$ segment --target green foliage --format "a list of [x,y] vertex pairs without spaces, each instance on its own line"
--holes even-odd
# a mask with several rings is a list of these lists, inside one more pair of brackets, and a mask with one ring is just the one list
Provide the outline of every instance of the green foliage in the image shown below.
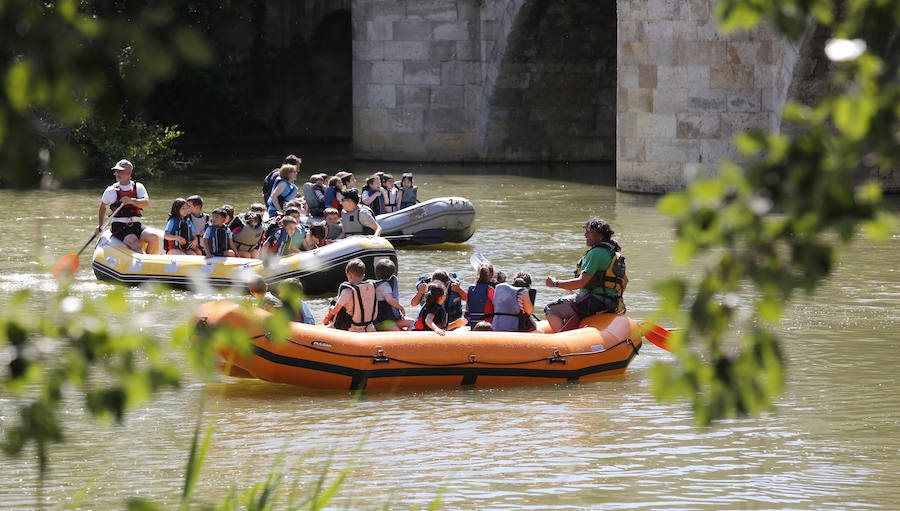
[[120,159],[125,158],[130,160],[142,176],[162,177],[181,156],[176,146],[176,141],[183,133],[174,126],[164,126],[122,116],[109,124],[101,119],[82,122],[72,133],[72,140],[81,150],[87,161],[87,168],[92,169],[94,174],[108,177],[110,167]]
[[0,388],[14,396],[19,408],[18,423],[4,426],[3,450],[8,455],[18,455],[30,442],[36,445],[41,473],[47,469],[47,454],[50,444],[64,441],[64,433],[59,421],[58,413],[65,400],[77,393],[90,413],[96,417],[122,420],[126,411],[143,402],[161,389],[178,387],[181,379],[180,371],[166,360],[159,340],[137,332],[113,332],[109,328],[105,317],[113,311],[121,310],[124,297],[120,289],[100,300],[86,301],[68,295],[65,285],[51,303],[48,310],[38,315],[28,313],[24,305],[31,299],[28,291],[19,292],[0,315],[0,349],[7,349],[11,356],[0,376]]
[[20,187],[35,187],[51,172],[57,179],[68,180],[81,175],[83,160],[64,135],[84,119],[115,122],[126,99],[146,95],[158,81],[172,77],[178,67],[187,64],[205,64],[211,60],[211,50],[194,29],[187,25],[172,23],[173,14],[183,7],[178,5],[141,4],[127,10],[116,3],[87,0],[61,0],[54,2],[35,2],[28,0],[5,0],[0,7],[0,159],[3,163],[0,183]]
[[[784,359],[778,339],[767,329],[781,321],[783,306],[799,291],[810,293],[831,273],[842,248],[861,232],[884,239],[896,229],[896,216],[883,201],[879,184],[861,178],[872,168],[896,165],[900,151],[895,138],[900,129],[900,86],[897,60],[885,61],[868,52],[853,61],[839,65],[833,76],[834,91],[814,107],[791,103],[785,107],[784,118],[795,135],[769,134],[754,130],[735,139],[745,161],[742,168],[725,161],[717,178],[694,181],[684,192],[669,194],[659,204],[659,209],[674,218],[677,234],[674,257],[680,263],[702,254],[710,262],[697,283],[674,278],[657,286],[666,314],[685,327],[672,338],[679,365],[654,367],[654,393],[661,398],[685,397],[692,402],[697,421],[703,425],[725,416],[754,414],[770,406],[784,383]],[[798,37],[810,16],[833,26],[836,34],[855,37],[862,30],[874,30],[866,36],[877,39],[900,24],[900,13],[893,2],[843,2],[845,19],[838,21],[826,12],[832,3],[825,1],[724,0],[719,6],[725,27],[750,28],[765,18],[790,37]],[[743,314],[737,291],[749,283],[758,295]],[[893,21],[871,20],[870,16],[883,16]],[[899,52],[888,53],[896,60]]]

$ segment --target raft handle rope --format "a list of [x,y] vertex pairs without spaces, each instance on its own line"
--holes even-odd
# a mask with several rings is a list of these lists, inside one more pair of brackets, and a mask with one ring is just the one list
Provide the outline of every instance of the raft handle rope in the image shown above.
[[[305,344],[287,337],[285,340],[296,345],[312,350],[335,355],[356,358],[367,358],[372,360],[374,364],[395,362],[403,364],[426,367],[456,367],[479,363],[484,366],[498,366],[525,365],[545,361],[551,364],[557,363],[565,364],[568,357],[594,355],[601,353],[596,351],[562,354],[556,349],[551,357],[543,357],[531,360],[514,362],[476,362],[475,355],[470,355],[467,361],[462,362],[439,364],[409,361],[385,355],[384,350],[378,350],[376,355],[368,355],[344,353],[329,350]],[[622,344],[630,344],[637,354],[638,348],[629,337],[619,342],[603,351],[608,351]],[[251,337],[251,341],[265,336],[271,342],[270,331]]]

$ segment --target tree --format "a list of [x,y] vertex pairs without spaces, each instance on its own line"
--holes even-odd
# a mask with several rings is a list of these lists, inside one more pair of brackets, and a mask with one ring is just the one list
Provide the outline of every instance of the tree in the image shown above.
[[[861,178],[874,168],[892,168],[900,154],[900,82],[897,77],[900,54],[892,37],[900,23],[900,10],[893,1],[865,0],[841,2],[838,11],[830,0],[724,0],[717,6],[720,25],[724,30],[749,29],[765,20],[786,36],[797,40],[812,20],[830,29],[834,38],[830,44],[862,46],[858,38],[883,45],[883,58],[870,51],[834,58],[833,90],[813,107],[790,102],[782,112],[792,134],[750,132],[735,139],[743,157],[742,166],[724,161],[719,177],[695,181],[683,192],[667,194],[658,207],[674,218],[677,232],[674,259],[683,263],[700,254],[712,260],[696,284],[677,277],[659,284],[656,289],[663,298],[663,313],[684,327],[672,337],[678,366],[657,365],[654,369],[654,393],[661,398],[683,397],[691,400],[697,421],[703,425],[727,416],[752,414],[770,405],[784,383],[784,362],[780,341],[770,330],[780,320],[784,305],[799,291],[810,293],[829,275],[840,252],[861,231],[876,238],[888,237],[896,226],[896,217],[883,200],[879,183]],[[749,283],[757,293],[750,318],[739,318],[735,291]]]
[[179,65],[205,63],[211,59],[211,51],[199,33],[188,25],[172,23],[173,13],[180,7],[171,2],[168,6],[106,2],[63,0],[36,3],[28,0],[5,0],[0,6],[0,158],[3,171],[0,182],[19,187],[32,187],[47,183],[50,173],[63,180],[79,176],[83,169],[83,157],[66,139],[65,133],[88,118],[116,122],[127,99],[147,95],[158,81],[172,76]]

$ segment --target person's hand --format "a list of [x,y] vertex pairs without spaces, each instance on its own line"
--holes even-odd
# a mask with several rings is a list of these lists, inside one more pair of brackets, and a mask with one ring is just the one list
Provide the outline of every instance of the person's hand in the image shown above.
[[417,293],[421,295],[422,294],[424,294],[427,288],[426,289],[426,285],[423,281],[423,283],[419,283],[417,286]]
[[554,285],[555,280],[548,276],[546,279],[545,283],[547,287],[558,287]]
[[403,306],[401,305],[398,309],[398,310],[401,314],[401,316],[405,316],[405,310]]
[[183,237],[181,237],[179,236],[177,240],[181,245],[187,244],[187,240]]
[[99,235],[101,232],[101,227],[96,227],[95,230],[94,234],[97,235]]
[[443,336],[447,333],[446,332],[445,330],[438,327],[437,326],[434,330],[434,332],[441,336]]

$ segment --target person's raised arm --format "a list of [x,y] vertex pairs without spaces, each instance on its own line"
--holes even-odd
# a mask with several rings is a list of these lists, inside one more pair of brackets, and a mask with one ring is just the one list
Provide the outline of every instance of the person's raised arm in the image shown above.
[[533,314],[534,306],[531,300],[530,295],[527,288],[522,288],[525,290],[522,294],[522,306],[524,314]]
[[410,305],[413,306],[417,306],[421,303],[421,299],[425,292],[427,287],[425,283],[423,282],[418,284],[416,289],[416,293],[411,300]]

